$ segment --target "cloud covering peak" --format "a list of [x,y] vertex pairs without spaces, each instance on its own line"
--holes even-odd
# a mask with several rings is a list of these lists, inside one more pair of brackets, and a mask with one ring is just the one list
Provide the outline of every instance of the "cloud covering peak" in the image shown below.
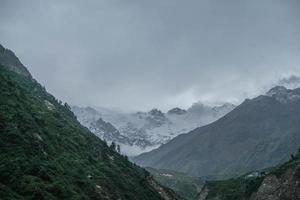
[[216,103],[220,101],[237,103],[246,97],[250,97],[268,89],[273,84],[291,75],[300,76],[300,51],[300,1],[262,0],[245,1],[231,0],[226,1],[204,0],[190,0],[186,1],[162,0],[147,1],[135,0],[124,1],[120,0],[104,1],[93,0],[87,1],[75,0],[71,2],[66,0],[41,1],[33,0],[31,2],[14,0],[2,0],[0,10],[0,30],[1,42],[16,53],[36,78],[58,97],[73,104],[110,107],[125,109],[139,109],[146,110],[156,107],[166,109],[178,106],[185,108],[197,101]]

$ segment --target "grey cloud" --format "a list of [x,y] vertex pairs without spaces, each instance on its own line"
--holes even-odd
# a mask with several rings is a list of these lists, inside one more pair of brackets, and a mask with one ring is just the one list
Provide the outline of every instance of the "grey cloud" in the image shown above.
[[59,98],[73,104],[121,108],[126,110],[137,109],[145,110],[155,107],[166,109],[175,106],[186,107],[198,100],[210,103],[216,103],[222,101],[232,101],[236,103],[265,91],[283,76],[300,75],[300,19],[300,1],[264,0],[243,1],[237,0],[220,1],[214,0],[190,0],[186,1],[162,0],[149,1],[143,0],[92,0],[88,1],[76,0],[55,0],[51,1],[35,0],[28,1],[16,0],[0,0],[0,41],[5,46],[15,51],[37,79]]
[[291,75],[291,76],[283,78],[279,80],[278,85],[282,85],[288,88],[295,88],[300,87],[300,78],[299,76]]

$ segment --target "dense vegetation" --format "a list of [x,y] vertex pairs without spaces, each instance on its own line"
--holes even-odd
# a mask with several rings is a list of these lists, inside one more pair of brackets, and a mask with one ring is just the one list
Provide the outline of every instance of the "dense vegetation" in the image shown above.
[[11,50],[4,48],[0,43],[0,65],[1,65],[5,68],[20,74],[29,78],[33,78],[32,77],[30,73],[27,69],[20,61],[16,56]]
[[225,200],[240,200],[250,198],[251,194],[256,191],[259,187],[264,177],[252,178],[247,179],[243,177],[238,178],[219,181],[211,181],[206,183],[210,191],[207,197],[207,199],[213,199],[218,196],[220,199]]
[[289,161],[285,163],[274,168],[270,173],[276,175],[278,177],[279,177],[283,174],[290,168],[296,168],[296,169],[295,175],[299,178],[300,178],[300,148],[298,151],[298,154],[294,155],[292,154]]
[[180,195],[188,200],[194,200],[197,195],[200,191],[204,183],[203,182],[199,177],[193,177],[184,173],[178,172],[171,170],[159,169],[150,168],[146,168],[154,177],[158,182],[170,188]]
[[152,182],[148,172],[128,161],[126,157],[120,155],[114,150],[79,124],[67,104],[63,105],[52,96],[36,81],[10,71],[0,65],[0,183],[0,199],[73,199],[129,199],[158,200],[163,198],[150,184]]

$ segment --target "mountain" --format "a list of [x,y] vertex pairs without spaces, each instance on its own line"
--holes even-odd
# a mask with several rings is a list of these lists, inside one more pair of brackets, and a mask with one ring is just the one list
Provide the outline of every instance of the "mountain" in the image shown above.
[[[121,146],[121,153],[128,155],[133,155],[141,149],[146,150],[149,146],[151,149],[151,144],[145,137],[143,133],[141,133],[135,128],[128,125],[127,127],[128,129],[127,135],[121,134],[119,130],[111,123],[103,120],[103,118],[108,119],[115,122],[129,117],[127,115],[110,110],[101,109],[98,111],[90,107],[82,108],[77,106],[73,106],[72,111],[76,114],[77,118],[82,125],[86,127],[97,136],[102,139],[110,143],[114,142]],[[129,134],[129,131],[134,132]]]
[[252,173],[232,179],[219,181],[211,181],[207,182],[198,195],[196,199],[199,200],[230,200],[234,199],[245,200],[296,200],[300,199],[300,154],[294,156],[287,162],[277,167],[265,171]]
[[[127,155],[132,156],[155,149],[161,145],[166,143],[178,135],[190,131],[197,127],[207,124],[216,120],[223,116],[236,107],[232,104],[227,103],[220,106],[208,106],[200,103],[196,103],[186,110],[177,107],[170,110],[166,113],[154,108],[148,112],[122,113],[123,112],[112,111],[101,109],[94,109],[89,107],[81,108],[77,106],[73,106],[72,109],[80,122],[85,126],[102,139],[112,142],[113,141],[119,144],[123,153]],[[106,129],[103,131],[104,126],[95,127],[96,122],[100,117],[103,122],[110,123],[119,132],[117,135]],[[110,135],[109,139],[104,137],[102,134],[98,134],[100,130]]]
[[0,65],[7,69],[15,72],[27,77],[28,78],[32,78],[31,74],[30,73],[27,69],[20,61],[11,50],[4,48],[0,43]]
[[167,113],[167,114],[171,114],[180,115],[185,114],[188,112],[185,110],[177,107],[172,109],[170,109]]
[[121,142],[128,144],[127,138],[121,135],[119,131],[111,124],[108,122],[103,121],[102,118],[99,118],[99,119],[92,123],[90,127],[89,127],[92,132],[97,136],[101,138],[106,141],[112,141],[120,143]]
[[265,94],[252,99],[247,99],[240,105],[220,119],[208,125],[195,129],[188,133],[180,135],[159,148],[147,153],[138,156],[133,159],[137,164],[148,167],[168,169],[189,173],[196,176],[222,178],[240,175],[249,171],[266,168],[284,162],[289,154],[295,152],[300,145],[300,88],[292,90],[287,89],[283,87],[275,87]]
[[131,142],[125,136],[121,135],[119,131],[110,123],[103,120],[100,113],[94,109],[89,107],[82,109],[80,107],[74,106],[73,105],[72,109],[74,113],[77,113],[77,118],[81,123],[82,125],[86,127],[97,136],[103,140],[108,141],[113,141],[117,143],[128,144]]
[[[111,200],[124,199],[136,199],[161,200],[180,199],[173,192],[157,183],[147,171],[128,161],[127,157],[119,155],[113,146],[109,146],[93,134],[79,123],[67,104],[62,105],[35,80],[26,74],[16,72],[16,65],[0,66],[0,184],[0,199],[6,200],[21,199],[87,199],[107,199]],[[2,60],[1,65],[10,61]],[[1,59],[6,57],[0,52]]]

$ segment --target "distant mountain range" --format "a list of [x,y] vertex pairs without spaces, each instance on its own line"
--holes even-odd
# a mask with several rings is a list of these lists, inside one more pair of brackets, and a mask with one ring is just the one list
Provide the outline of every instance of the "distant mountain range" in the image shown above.
[[106,109],[96,109],[89,107],[84,108],[76,106],[71,107],[73,112],[74,112],[81,124],[88,128],[97,136],[109,142],[113,141],[120,145],[123,153],[127,155],[132,156],[152,150],[169,141],[180,134],[188,132],[196,128],[212,122],[218,119],[235,108],[234,104],[227,103],[220,106],[210,106],[199,103],[196,103],[186,110],[177,107],[172,109],[165,113],[157,109],[153,109],[148,112],[122,113]]
[[[103,109],[73,107],[76,117],[67,103],[63,104],[45,90],[34,78],[13,52],[0,46],[0,161],[0,199],[123,199],[176,200],[183,199],[160,183],[169,186],[188,199],[209,200],[230,200],[234,199],[249,200],[296,200],[300,198],[300,149],[300,88],[291,90],[281,86],[274,87],[265,94],[245,101],[237,107],[231,104],[214,107],[196,103],[188,109],[174,108],[165,113],[157,109],[146,112],[124,113]],[[127,156],[120,155],[113,145],[109,146],[102,139],[122,145],[125,154],[135,153],[160,146],[156,149],[132,158],[139,165],[154,167],[146,170],[130,162]],[[202,182],[202,179],[190,175],[202,176],[205,180],[237,176],[227,180]],[[290,156],[290,161],[276,167],[272,167],[288,160]],[[298,155],[292,155],[298,150]],[[203,183],[204,187],[199,191]],[[184,172],[180,173],[172,170]]]
[[188,173],[196,176],[220,178],[236,176],[253,170],[265,168],[276,165],[285,161],[289,155],[295,152],[300,147],[300,88],[291,90],[281,86],[278,86],[273,88],[265,94],[252,99],[247,99],[240,105],[220,119],[208,125],[197,128],[186,134],[179,135],[167,143],[156,149],[150,152],[139,155],[133,159],[139,165],[161,169],[169,169]]

